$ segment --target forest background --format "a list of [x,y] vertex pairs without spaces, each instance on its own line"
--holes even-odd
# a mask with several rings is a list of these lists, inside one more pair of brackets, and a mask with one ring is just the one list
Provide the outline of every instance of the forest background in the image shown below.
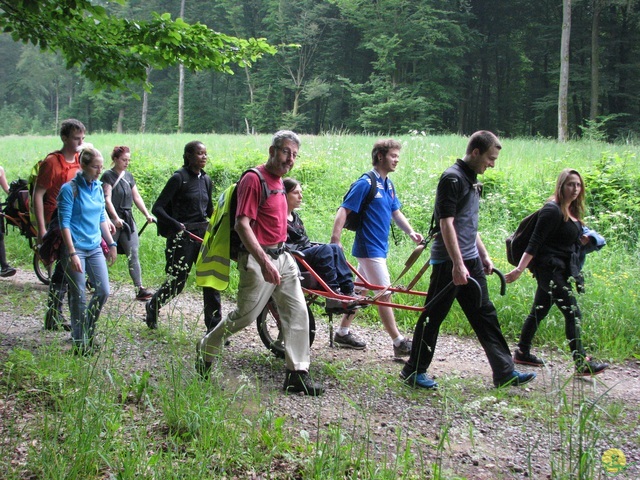
[[[235,75],[209,70],[184,72],[184,120],[179,120],[180,66],[148,70],[148,80],[153,87],[147,96],[141,85],[131,83],[128,90],[100,90],[75,67],[68,69],[62,55],[42,54],[36,46],[14,42],[9,33],[0,34],[0,134],[54,134],[61,118],[74,117],[84,120],[90,132],[120,132],[269,133],[283,126],[308,134],[332,132],[408,134],[413,131],[429,134],[452,133],[468,134],[479,128],[488,128],[504,136],[529,136],[556,137],[558,126],[558,97],[563,6],[559,0],[524,1],[468,0],[231,0],[134,0],[126,2],[92,2],[106,7],[109,14],[123,18],[152,19],[152,12],[168,13],[176,19],[184,2],[184,19],[238,37],[264,38],[279,50],[256,61],[252,66],[227,65]],[[569,136],[627,142],[637,140],[640,123],[640,0],[572,0],[569,82],[567,105]]]
[[[583,175],[587,189],[588,210],[585,223],[606,237],[607,245],[601,250],[588,256],[585,269],[587,294],[579,297],[580,306],[585,313],[584,332],[590,353],[612,360],[640,358],[640,329],[636,320],[639,309],[640,265],[638,258],[640,210],[636,197],[640,187],[640,147],[582,140],[563,143],[542,139],[505,139],[497,165],[482,176],[483,188],[480,231],[497,268],[506,273],[512,268],[506,263],[505,239],[525,216],[541,206],[553,192],[557,175],[565,167],[577,168]],[[271,135],[115,134],[89,134],[86,139],[107,156],[115,145],[128,145],[133,151],[129,168],[148,207],[152,205],[172,173],[181,165],[184,144],[196,138],[206,144],[210,158],[205,169],[213,179],[215,198],[246,169],[265,162]],[[311,239],[328,243],[336,210],[350,183],[371,166],[370,152],[376,136],[328,135],[303,135],[300,153],[291,175],[302,182],[304,199],[300,213]],[[424,234],[429,230],[436,186],[440,173],[464,153],[467,137],[457,135],[429,136],[417,134],[397,137],[403,144],[399,166],[393,177],[404,212],[416,230]],[[59,146],[61,140],[54,136],[0,136],[0,159],[10,180],[27,177],[35,160]],[[489,281],[506,336],[515,341],[530,305],[536,283],[530,274],[509,286],[505,298],[498,295],[499,279],[492,277]],[[143,268],[145,286],[156,287],[164,280],[164,238],[157,236],[155,226],[149,226],[141,238],[140,256]],[[390,239],[389,266],[393,280],[397,277],[415,246],[398,228]],[[563,319],[558,310],[554,308],[536,338],[540,345],[552,345],[564,351]],[[11,263],[30,270],[32,253],[25,239],[11,228],[5,240]],[[472,335],[470,326],[456,306],[454,314],[443,330],[450,333]],[[130,284],[126,261],[122,258],[110,270],[110,280],[119,284]],[[411,332],[416,322],[415,312],[397,310],[396,315],[401,328]],[[422,297],[396,295],[395,302],[422,306]],[[359,317],[360,321],[378,324],[376,309],[366,309]],[[344,231],[342,240],[349,258],[353,237],[353,233]],[[225,293],[233,302],[237,279],[234,268],[230,289]],[[408,283],[423,262],[419,261],[401,282]],[[428,271],[415,288],[427,290]],[[140,229],[145,219],[135,210]],[[197,289],[191,277],[190,288]]]

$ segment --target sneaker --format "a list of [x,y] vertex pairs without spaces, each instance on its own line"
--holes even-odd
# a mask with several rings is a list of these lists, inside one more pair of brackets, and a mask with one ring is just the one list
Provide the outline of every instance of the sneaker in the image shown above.
[[403,341],[397,346],[393,345],[394,356],[396,357],[409,356],[411,352],[412,346],[412,340],[405,339],[401,340]]
[[520,349],[516,347],[513,357],[514,363],[519,364],[541,367],[545,365],[545,362],[540,358],[529,352],[524,352]]
[[157,325],[158,315],[156,311],[151,308],[151,299],[145,303],[146,316],[145,321],[149,329],[157,329]]
[[137,290],[136,294],[135,299],[141,301],[146,301],[150,299],[153,295],[153,293],[143,287],[139,287]]
[[212,362],[208,362],[203,359],[201,352],[201,341],[198,341],[196,345],[196,353],[195,370],[200,376],[204,381],[209,379],[212,366]]
[[0,269],[0,277],[7,278],[5,277],[10,277],[15,275],[17,271],[16,269],[12,267],[7,265],[7,266]]
[[345,335],[341,335],[337,333],[334,334],[334,344],[339,347],[348,348],[356,350],[362,350],[366,348],[366,343],[362,341],[350,332]]
[[287,370],[286,372],[283,389],[286,393],[301,393],[312,396],[318,396],[322,394],[324,390],[321,384],[314,382],[306,371],[295,371]]
[[500,388],[508,386],[520,386],[528,383],[535,379],[537,375],[534,373],[521,373],[515,370],[513,372],[500,380],[494,382],[495,388]]
[[601,373],[610,365],[606,363],[601,363],[593,361],[588,357],[586,357],[583,362],[576,362],[576,376],[590,376],[597,375]]
[[434,390],[438,389],[438,384],[430,377],[425,373],[418,373],[414,372],[408,375],[403,371],[400,372],[400,377],[406,385],[410,386],[414,388],[420,388],[430,390]]
[[358,303],[358,302],[362,302],[368,300],[368,297],[357,294],[354,290],[349,292],[340,292],[341,295],[351,297],[352,301]]

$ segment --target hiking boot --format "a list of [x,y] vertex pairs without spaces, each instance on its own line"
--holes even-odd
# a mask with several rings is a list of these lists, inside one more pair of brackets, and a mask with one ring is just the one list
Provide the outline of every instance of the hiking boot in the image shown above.
[[519,348],[515,348],[513,357],[514,363],[539,367],[544,367],[545,363],[542,359],[529,352],[525,352]]
[[201,352],[201,341],[198,341],[196,345],[196,353],[195,370],[200,376],[204,381],[209,379],[212,366],[212,362],[208,362],[203,359]]
[[414,372],[408,375],[403,371],[400,372],[400,377],[406,385],[415,388],[420,388],[430,390],[434,390],[438,389],[438,384],[430,377],[425,373],[418,373]]
[[320,396],[324,391],[322,385],[313,381],[307,371],[295,371],[287,370],[286,373],[283,388],[286,393],[301,393],[312,396]]
[[345,335],[341,335],[335,332],[334,339],[334,344],[339,347],[352,349],[357,350],[362,350],[366,348],[366,343],[357,338],[357,337],[350,332]]
[[412,346],[412,341],[405,338],[401,342],[398,346],[393,345],[394,356],[396,357],[409,356],[411,352]]
[[524,385],[530,382],[535,379],[537,375],[534,373],[521,373],[515,370],[512,373],[501,379],[497,381],[493,381],[496,388],[500,388],[508,386],[519,386]]
[[592,361],[590,357],[586,357],[583,361],[576,362],[576,369],[575,376],[593,376],[602,373],[605,369],[609,367],[609,364]]
[[1,268],[0,271],[0,277],[7,278],[5,277],[10,277],[15,275],[17,271],[16,269],[8,265],[6,266]]
[[157,329],[157,325],[158,315],[157,311],[154,310],[151,305],[152,300],[148,300],[145,305],[146,315],[145,321],[149,329]]
[[146,301],[150,299],[153,295],[153,293],[143,287],[138,287],[140,288],[137,288],[135,299],[139,301]]

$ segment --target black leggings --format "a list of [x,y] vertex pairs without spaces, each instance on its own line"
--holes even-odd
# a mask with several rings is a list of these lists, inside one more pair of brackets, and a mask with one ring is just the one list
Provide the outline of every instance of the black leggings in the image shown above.
[[537,288],[531,310],[524,323],[518,345],[521,350],[525,352],[530,351],[534,336],[541,322],[547,315],[553,303],[559,308],[565,319],[565,333],[574,358],[584,357],[585,354],[581,339],[580,323],[582,317],[573,288],[567,276],[565,268],[548,266],[536,267]]

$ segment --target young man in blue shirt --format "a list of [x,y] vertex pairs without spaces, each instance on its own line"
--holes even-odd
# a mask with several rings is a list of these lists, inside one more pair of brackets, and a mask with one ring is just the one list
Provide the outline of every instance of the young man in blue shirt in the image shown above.
[[[352,252],[358,263],[358,270],[369,283],[386,287],[391,284],[386,260],[389,244],[388,239],[391,219],[417,244],[423,241],[423,236],[415,232],[406,218],[400,210],[401,204],[396,194],[395,189],[388,175],[396,170],[400,157],[401,143],[392,139],[386,139],[375,142],[372,152],[372,163],[376,181],[377,192],[365,211],[360,225],[356,231]],[[347,216],[351,211],[360,212],[371,187],[371,179],[367,176],[362,176],[354,185],[337,212],[330,242],[340,244],[340,238]],[[394,356],[408,356],[411,350],[411,340],[406,339],[398,330],[392,308],[387,306],[378,306],[378,311],[385,330],[393,340]],[[341,347],[356,349],[364,349],[367,345],[350,332],[350,326],[355,314],[345,314],[334,336],[334,343]],[[379,299],[388,302],[390,293]]]

